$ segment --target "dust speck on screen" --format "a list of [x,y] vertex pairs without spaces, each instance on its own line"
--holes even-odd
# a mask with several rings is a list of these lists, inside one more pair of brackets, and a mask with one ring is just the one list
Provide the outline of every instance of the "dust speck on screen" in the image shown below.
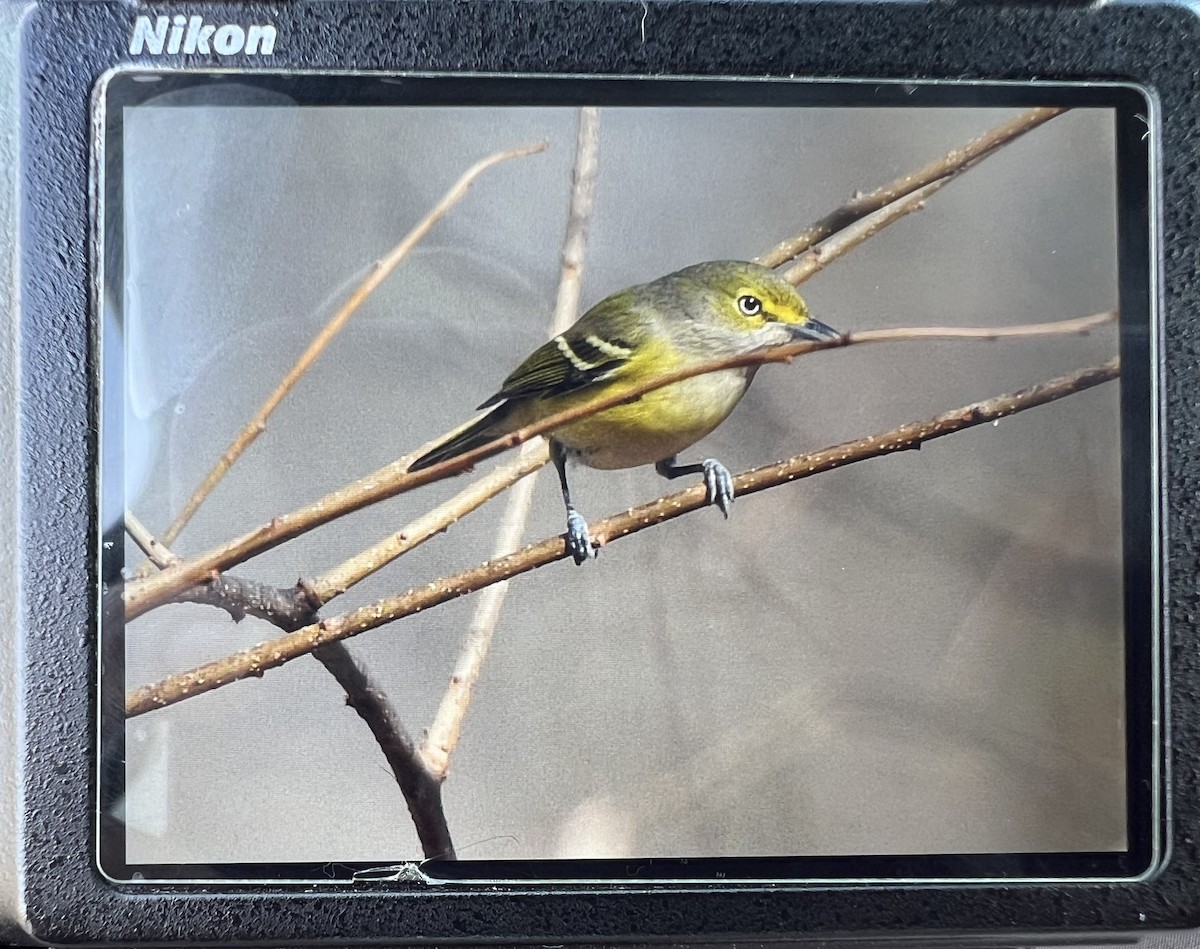
[[1152,338],[1146,148],[1132,130],[1138,95],[1119,88],[453,78],[146,77],[127,73],[109,78],[101,164],[102,630],[101,865],[120,879],[545,880],[818,880],[1130,877],[1145,869],[1150,836],[1142,730],[1152,707],[1150,684],[1133,674],[1151,661],[1148,365]]

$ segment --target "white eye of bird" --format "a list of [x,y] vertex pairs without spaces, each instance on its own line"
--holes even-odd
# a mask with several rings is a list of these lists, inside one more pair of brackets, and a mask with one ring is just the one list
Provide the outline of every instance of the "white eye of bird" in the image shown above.
[[744,295],[738,298],[737,303],[739,309],[741,313],[747,316],[755,316],[760,315],[763,309],[762,303],[757,297],[750,295]]

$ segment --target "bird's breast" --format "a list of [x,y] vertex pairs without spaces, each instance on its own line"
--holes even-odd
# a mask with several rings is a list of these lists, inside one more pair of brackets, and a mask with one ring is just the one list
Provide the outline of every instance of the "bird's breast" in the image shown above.
[[710,433],[731,413],[747,390],[753,374],[745,369],[735,369],[694,377],[645,394],[636,401],[609,409],[558,430],[554,434],[583,464],[600,469],[616,469],[650,464],[679,453]]

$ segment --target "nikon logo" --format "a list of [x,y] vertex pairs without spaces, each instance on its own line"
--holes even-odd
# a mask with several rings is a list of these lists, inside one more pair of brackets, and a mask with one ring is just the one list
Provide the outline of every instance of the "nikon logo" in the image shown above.
[[271,55],[278,32],[273,25],[251,25],[244,27],[234,24],[207,24],[201,16],[177,14],[173,16],[160,15],[153,19],[143,15],[136,17],[128,52],[135,55],[147,52],[152,55],[171,54],[206,54],[215,53],[221,56],[246,55]]

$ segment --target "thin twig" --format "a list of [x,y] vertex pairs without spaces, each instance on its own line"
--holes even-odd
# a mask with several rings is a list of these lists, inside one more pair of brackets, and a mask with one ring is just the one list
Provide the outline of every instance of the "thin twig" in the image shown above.
[[510,486],[537,471],[549,461],[547,446],[542,444],[531,444],[515,459],[493,470],[448,500],[408,523],[399,531],[315,578],[304,582],[305,589],[310,598],[319,605],[325,604],[386,565],[452,525]]
[[[457,745],[474,690],[490,647],[508,589],[507,581],[490,586],[482,593],[469,625],[467,640],[455,666],[449,685],[420,749],[421,757],[429,771],[443,781],[449,769],[450,758]],[[593,210],[599,158],[599,110],[593,107],[580,108],[572,188],[562,250],[557,298],[549,335],[554,336],[565,331],[577,319],[580,303],[588,224]],[[518,485],[509,496],[492,557],[506,556],[520,545],[528,518],[537,477],[536,472]],[[546,454],[544,444],[537,444],[542,453]]]
[[995,152],[1000,148],[1065,111],[1060,108],[1038,108],[1022,114],[918,169],[866,193],[859,193],[800,233],[779,243],[774,249],[756,259],[758,263],[773,268],[781,266],[836,232],[844,229],[864,217],[948,175],[957,174]]
[[157,568],[165,568],[179,564],[182,560],[170,551],[166,546],[158,541],[139,518],[131,510],[126,509],[124,519],[125,528],[130,537]]
[[[932,338],[955,339],[991,340],[1029,335],[1082,334],[1116,319],[1115,313],[1111,311],[1090,317],[1030,326],[999,328],[900,328],[851,334],[832,341],[791,343],[689,367],[623,389],[589,404],[557,413],[445,462],[414,472],[408,472],[405,458],[332,493],[313,504],[277,518],[228,543],[150,577],[129,582],[124,586],[127,621],[171,600],[178,593],[215,572],[222,571],[348,513],[473,468],[478,463],[557,428],[615,406],[633,401],[649,392],[698,375],[728,369],[791,361],[796,356],[822,349],[840,348],[860,343]],[[404,456],[410,464],[417,453]]]
[[[126,716],[134,717],[248,677],[255,677],[331,642],[343,640],[569,556],[563,534],[530,545],[520,551],[330,619],[185,672],[133,690],[126,698]],[[740,497],[874,457],[916,448],[928,441],[1038,406],[1115,379],[1120,372],[1115,358],[1101,366],[1088,368],[1009,394],[1002,395],[871,436],[740,473],[734,480],[736,493]],[[707,490],[702,484],[592,523],[589,528],[595,543],[602,545],[707,506]]]
[[954,340],[973,339],[992,341],[1008,338],[1028,338],[1047,335],[1075,335],[1086,336],[1093,330],[1116,322],[1118,318],[1117,310],[1110,310],[1087,316],[1055,322],[1017,325],[1002,327],[914,327],[901,330],[886,329],[857,331],[846,336],[847,344],[859,344],[905,340]]
[[564,332],[575,322],[580,308],[583,269],[585,260],[588,225],[594,209],[599,157],[599,111],[594,106],[580,109],[571,195],[560,260],[560,275],[554,313],[551,322],[551,336]]
[[235,438],[189,498],[182,509],[162,536],[163,544],[171,545],[211,492],[245,450],[265,431],[268,418],[296,383],[312,365],[359,307],[445,214],[464,197],[474,182],[487,170],[500,163],[544,151],[549,145],[544,141],[494,153],[475,163],[463,174],[426,215],[389,253],[375,262],[368,275],[312,341],[288,373]]
[[898,200],[848,226],[801,255],[796,263],[781,274],[783,278],[794,285],[799,285],[889,225],[909,214],[924,208],[926,199],[950,181],[951,177],[941,179]]
[[[486,588],[482,593],[471,619],[465,644],[456,662],[448,686],[420,749],[420,756],[426,768],[440,780],[444,780],[449,770],[450,758],[456,748],[473,694],[489,650],[508,589],[508,581],[501,581]],[[499,534],[493,549],[493,558],[504,556],[519,548],[532,504],[535,477],[530,477],[518,484],[510,494]]]

